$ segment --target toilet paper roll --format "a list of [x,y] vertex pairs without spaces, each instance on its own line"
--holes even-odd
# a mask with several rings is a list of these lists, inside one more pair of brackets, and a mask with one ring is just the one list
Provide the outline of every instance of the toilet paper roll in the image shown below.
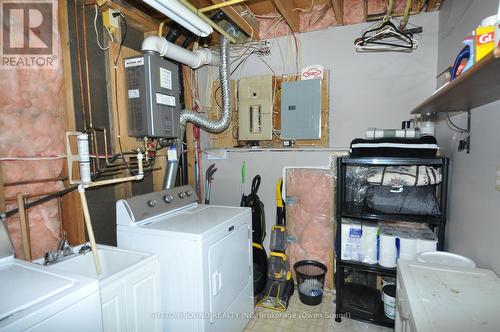
[[413,237],[400,237],[400,239],[399,259],[408,260],[414,260],[417,254],[417,239]]
[[378,262],[377,257],[377,238],[379,230],[379,226],[369,225],[363,225],[362,230],[361,244],[364,257],[363,256],[362,262],[369,264],[375,264]]
[[437,249],[437,245],[438,241],[435,239],[430,240],[428,239],[418,239],[417,242],[417,253],[425,252],[430,251],[436,251]]
[[379,264],[382,266],[391,268],[396,266],[397,253],[396,242],[397,237],[395,233],[389,230],[384,230],[380,235]]

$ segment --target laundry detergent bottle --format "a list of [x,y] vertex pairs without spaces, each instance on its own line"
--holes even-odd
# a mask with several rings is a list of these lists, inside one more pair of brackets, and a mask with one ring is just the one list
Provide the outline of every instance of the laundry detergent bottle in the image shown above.
[[465,46],[460,52],[457,57],[452,68],[451,73],[451,81],[474,65],[474,47],[475,43],[474,34],[464,39],[463,43]]

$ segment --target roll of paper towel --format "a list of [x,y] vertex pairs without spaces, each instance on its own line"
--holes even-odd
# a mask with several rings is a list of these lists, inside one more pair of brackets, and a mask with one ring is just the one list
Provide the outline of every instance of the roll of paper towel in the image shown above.
[[366,225],[366,224],[362,226],[362,235],[361,239],[362,249],[364,257],[363,256],[362,262],[369,264],[375,264],[378,262],[377,255],[377,238],[379,230],[378,225]]
[[417,242],[417,253],[425,252],[430,251],[436,251],[437,249],[437,242],[439,242],[435,239],[418,239]]
[[390,268],[396,267],[397,254],[396,241],[397,236],[395,231],[390,229],[385,228],[381,229],[379,247],[380,245],[379,256],[379,265]]
[[401,234],[399,237],[400,244],[399,255],[399,259],[408,260],[414,260],[417,254],[417,238],[411,236]]

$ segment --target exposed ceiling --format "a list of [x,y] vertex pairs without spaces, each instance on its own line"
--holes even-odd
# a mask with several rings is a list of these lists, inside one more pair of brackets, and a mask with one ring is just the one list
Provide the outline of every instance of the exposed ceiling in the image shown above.
[[[247,0],[230,6],[220,8],[242,31],[256,39],[261,39],[285,35],[291,32],[305,32],[324,29],[337,26],[354,24],[369,21],[380,20],[387,12],[389,0]],[[443,0],[393,0],[392,16],[403,16],[406,5],[410,5],[410,14],[412,15],[422,12],[438,10]],[[103,0],[107,3],[116,3],[131,8],[135,11],[151,17],[153,21],[159,22],[167,19],[163,16],[140,0]],[[198,9],[225,2],[225,0],[187,0]],[[216,11],[204,13],[209,16]]]

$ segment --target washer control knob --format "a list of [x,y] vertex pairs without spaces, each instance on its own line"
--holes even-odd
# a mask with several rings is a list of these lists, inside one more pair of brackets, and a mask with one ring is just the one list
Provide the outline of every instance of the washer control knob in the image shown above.
[[163,198],[166,203],[170,204],[173,200],[173,196],[169,194],[168,194],[163,197]]
[[188,197],[192,195],[194,193],[190,190],[186,191],[185,193]]
[[153,199],[152,199],[147,202],[147,203],[149,207],[153,207],[157,205],[157,201]]
[[185,197],[186,197],[186,193],[182,192],[181,191],[178,195],[180,199],[181,197],[181,199]]

